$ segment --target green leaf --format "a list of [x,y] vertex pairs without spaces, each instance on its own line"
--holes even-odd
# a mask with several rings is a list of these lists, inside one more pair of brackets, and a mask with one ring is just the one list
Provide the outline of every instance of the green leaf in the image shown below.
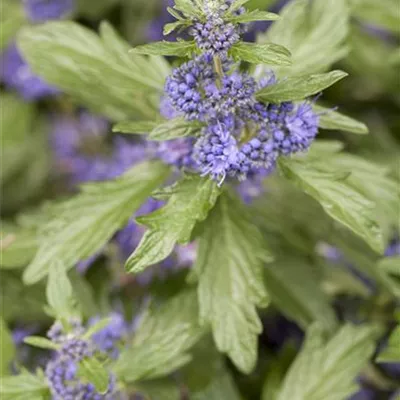
[[[366,241],[374,250],[381,253],[384,247],[382,233],[378,225],[374,210],[375,206],[374,202],[369,199],[353,188],[346,178],[351,174],[351,170],[347,173],[343,170],[338,172],[332,165],[330,168],[326,162],[297,160],[295,159],[281,158],[279,161],[280,168],[286,178],[292,181],[301,189],[319,202],[327,214],[344,225]],[[332,171],[327,173],[327,168]]]
[[[283,66],[272,68],[281,77],[293,76],[325,72],[333,64],[344,57],[348,51],[345,42],[349,29],[349,12],[346,0],[333,0],[319,1],[297,0],[289,2],[280,14],[281,18],[273,24],[271,28],[264,34],[258,37],[258,43],[272,42],[286,47],[292,54],[292,66],[288,68]],[[266,68],[259,68],[257,72],[261,77],[266,72]]]
[[183,57],[190,56],[196,49],[196,45],[194,41],[179,41],[175,42],[161,41],[138,46],[130,50],[130,53],[136,54],[149,55],[175,56],[179,57]]
[[68,318],[74,314],[72,286],[67,276],[66,269],[62,262],[53,261],[51,268],[49,269],[49,273],[46,290],[46,295],[48,303],[55,312],[58,318]]
[[278,396],[277,400],[295,399],[300,400],[342,400],[355,392],[354,381],[362,369],[367,363],[375,348],[374,337],[374,329],[367,326],[357,327],[348,324],[342,327],[335,336],[326,343],[322,331],[317,325],[312,327],[307,331],[306,340],[301,351],[291,366],[286,376]]
[[189,362],[191,358],[187,351],[198,342],[205,332],[198,324],[198,306],[195,290],[184,290],[176,296],[157,307],[151,307],[145,315],[135,335],[130,347],[122,351],[114,369],[118,378],[129,383],[144,379],[153,379],[168,375]]
[[108,326],[112,320],[111,318],[102,318],[94,324],[88,328],[83,336],[84,339],[90,339],[94,334]]
[[181,396],[180,389],[176,381],[170,378],[163,379],[153,380],[142,382],[135,384],[135,394],[137,394],[145,399],[158,400],[180,400]]
[[176,21],[178,22],[169,23],[165,25],[163,29],[163,33],[165,36],[168,35],[178,28],[189,24],[185,21]]
[[297,351],[295,347],[291,343],[287,343],[279,353],[274,359],[270,359],[268,363],[269,367],[264,381],[262,393],[262,400],[276,400],[281,386],[286,373],[292,363]]
[[2,377],[0,381],[0,396],[2,400],[29,400],[33,399],[36,400],[48,398],[49,390],[45,382],[44,377],[40,377],[29,373],[28,371],[25,371],[19,375],[7,377]]
[[15,36],[19,28],[24,22],[24,11],[21,3],[11,0],[3,0],[1,4],[0,22],[1,26],[0,35],[0,51],[2,51],[10,42]]
[[6,269],[19,268],[28,264],[34,256],[37,249],[37,241],[36,232],[32,229],[26,229],[13,225],[6,226],[8,225],[2,221],[1,224],[2,225],[0,245],[1,254],[0,261],[0,268]]
[[163,141],[183,137],[192,136],[198,133],[202,126],[203,125],[191,121],[187,121],[183,118],[175,118],[173,119],[161,122],[151,121],[126,121],[116,124],[113,128],[113,132],[132,133],[136,134],[141,133],[148,133],[148,140]]
[[349,4],[353,5],[352,11],[352,15],[364,22],[389,30],[399,35],[400,17],[398,0],[385,0],[378,3],[372,0],[351,0]]
[[32,346],[44,349],[56,350],[59,349],[59,346],[48,339],[43,337],[37,336],[29,336],[24,338],[24,343],[25,343]]
[[258,64],[279,65],[291,65],[291,53],[284,47],[273,43],[265,44],[258,44],[246,42],[239,42],[234,44],[230,50],[231,56],[237,60]]
[[290,77],[275,84],[266,87],[260,90],[256,94],[256,99],[267,102],[277,102],[301,100],[319,93],[330,86],[347,76],[347,73],[337,70],[328,73],[294,77]]
[[235,23],[247,23],[255,21],[274,21],[278,19],[279,19],[279,15],[270,12],[257,10],[254,10],[249,12],[238,15],[232,15],[227,18],[228,21]]
[[391,257],[387,257],[381,260],[378,264],[378,268],[382,269],[383,270],[387,273],[395,276],[400,277],[400,256],[393,256]]
[[93,384],[97,392],[101,394],[105,394],[107,392],[109,384],[109,374],[105,367],[102,364],[102,363],[95,358],[85,358],[79,362],[78,370],[77,375],[83,380]]
[[77,0],[76,10],[79,16],[84,16],[89,19],[100,20],[106,13],[110,11],[110,9],[122,1],[120,0]]
[[32,137],[31,132],[34,116],[34,108],[32,104],[23,101],[15,95],[8,93],[1,93],[2,115],[0,123],[0,138],[2,145],[2,167],[0,170],[0,179],[2,186],[23,168],[29,165],[30,158],[30,147],[32,144]]
[[1,352],[0,363],[0,382],[3,376],[10,375],[11,371],[10,367],[12,362],[15,358],[16,353],[16,349],[13,341],[12,336],[5,322],[1,316],[0,319],[0,348]]
[[112,127],[113,132],[125,133],[140,134],[145,134],[151,131],[158,126],[158,121],[152,121],[140,120],[138,121],[123,121],[116,124]]
[[101,38],[90,30],[70,21],[55,21],[40,25],[25,27],[19,32],[18,43],[23,55],[35,73],[73,97],[80,104],[84,105],[101,114],[115,120],[143,117],[152,119],[157,113],[157,105],[155,99],[163,89],[165,74],[161,73],[156,63],[139,55],[130,58],[128,53],[129,45],[117,35],[111,26],[107,24],[101,24]]
[[173,250],[176,244],[187,244],[190,240],[191,234],[197,222],[204,220],[210,210],[214,205],[219,195],[220,191],[215,181],[207,178],[202,178],[196,175],[187,175],[183,179],[173,186],[166,192],[169,197],[168,203],[163,207],[150,214],[137,219],[140,223],[149,227],[135,251],[129,258],[126,263],[126,269],[130,272],[138,273],[148,266],[159,262],[165,259]]
[[27,287],[23,284],[20,276],[14,272],[1,270],[0,273],[1,288],[0,295],[0,308],[2,311],[2,316],[6,322],[23,321],[27,323],[35,323],[47,321],[48,317],[44,314],[43,309],[46,303],[45,294],[45,287],[42,285],[36,285],[31,287]]
[[60,263],[66,269],[73,267],[76,263],[89,257],[101,249],[116,232],[124,226],[132,215],[148,197],[168,176],[170,170],[160,162],[144,162],[132,168],[121,177],[111,181],[84,185],[80,194],[71,199],[54,206],[54,219],[44,226],[42,238],[37,255],[24,272],[24,281],[28,284],[34,283],[45,277],[56,263]]
[[181,370],[180,374],[189,394],[190,399],[197,400],[218,400],[223,399],[240,400],[241,398],[230,373],[225,364],[225,359],[216,349],[211,335],[208,335],[196,345],[192,351],[192,361]]
[[319,114],[319,127],[324,129],[333,130],[339,130],[353,133],[358,134],[368,134],[369,131],[367,126],[363,123],[349,117],[340,113],[333,111],[333,110],[316,105],[313,106],[314,111]]
[[380,363],[400,363],[400,325],[398,325],[391,334],[389,338],[387,346],[380,352],[378,356],[376,361]]
[[330,304],[328,298],[323,292],[321,288],[321,284],[315,276],[315,267],[308,261],[299,257],[294,258],[284,257],[270,264],[264,270],[265,284],[272,303],[284,314],[289,318],[305,329],[314,322],[319,322],[320,326],[327,331],[332,331],[336,328],[337,322],[334,310]]
[[89,318],[100,313],[99,307],[96,303],[95,294],[93,288],[82,274],[78,273],[76,269],[72,269],[68,276],[71,281],[74,297],[78,311],[79,315],[85,318]]
[[182,12],[185,16],[190,17],[197,17],[201,15],[201,10],[198,5],[200,3],[197,4],[191,0],[175,0],[175,3],[174,8]]
[[253,223],[246,207],[232,194],[224,193],[220,198],[205,223],[199,241],[198,257],[194,269],[198,282],[198,291],[201,323],[211,323],[215,341],[218,349],[227,354],[241,371],[248,373],[253,369],[257,358],[257,335],[263,330],[255,308],[267,305],[268,298],[263,282],[263,261],[270,261],[271,257],[266,250],[260,233]]

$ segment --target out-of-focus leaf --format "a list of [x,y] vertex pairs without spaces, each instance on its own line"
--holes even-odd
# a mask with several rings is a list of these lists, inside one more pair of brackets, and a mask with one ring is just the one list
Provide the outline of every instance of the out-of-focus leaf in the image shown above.
[[4,49],[14,37],[19,28],[24,21],[23,9],[21,3],[13,0],[2,0],[1,6],[0,21],[1,26],[0,33],[0,52]]
[[[274,22],[272,26],[266,33],[259,36],[257,42],[261,43],[270,42],[285,46],[292,54],[292,67],[276,67],[272,68],[282,77],[325,72],[331,65],[345,56],[348,51],[344,42],[348,34],[349,22],[349,12],[346,0],[316,0],[311,2],[307,0],[297,0],[291,2],[284,8],[278,21]],[[260,76],[267,72],[265,68],[260,67],[256,73]]]
[[307,264],[307,261],[299,258],[291,258],[287,257],[278,260],[268,265],[265,269],[265,284],[272,303],[292,320],[296,321],[301,327],[306,328],[314,322],[318,322],[327,331],[332,331],[335,329],[337,322],[334,309],[332,308],[326,295],[321,291],[321,282],[319,282],[311,265]]
[[383,0],[379,2],[372,0],[350,0],[349,2],[352,7],[352,15],[364,22],[368,23],[376,27],[389,30],[399,35],[400,33],[400,21],[399,4],[397,0]]
[[339,130],[353,133],[358,134],[367,134],[369,130],[367,126],[363,123],[340,113],[320,106],[314,105],[313,110],[319,114],[319,127],[324,129],[333,130]]
[[4,320],[0,316],[0,349],[1,353],[0,362],[0,382],[3,376],[10,375],[11,371],[11,362],[15,359],[16,349],[11,334]]
[[375,330],[367,326],[359,327],[348,325],[343,326],[333,338],[326,342],[320,328],[316,325],[309,328],[306,340],[301,351],[289,369],[276,400],[294,399],[299,400],[343,400],[352,394],[356,389],[354,381],[362,369],[367,363],[375,348],[374,338]]
[[229,15],[228,20],[234,23],[247,23],[257,21],[273,21],[279,19],[279,15],[270,12],[257,10],[254,10],[249,12],[238,15]]
[[400,325],[398,325],[391,334],[390,338],[389,338],[387,346],[380,352],[377,358],[377,362],[388,363],[400,363]]
[[2,377],[0,381],[0,397],[5,400],[43,400],[48,399],[50,392],[46,384],[44,377],[34,375],[24,370],[21,374],[14,376],[6,377]]
[[140,55],[130,57],[127,53],[130,46],[116,34],[111,26],[105,23],[101,27],[101,37],[88,29],[69,21],[47,22],[42,25],[22,28],[18,38],[18,44],[25,58],[35,73],[73,97],[78,102],[112,119],[125,119],[142,117],[153,118],[157,113],[157,106],[156,99],[163,88],[165,78],[155,62]]
[[92,357],[93,358],[85,358],[81,361],[79,363],[77,374],[80,378],[92,384],[95,388],[98,393],[102,394],[106,394],[109,384],[109,374],[104,366],[97,359]]

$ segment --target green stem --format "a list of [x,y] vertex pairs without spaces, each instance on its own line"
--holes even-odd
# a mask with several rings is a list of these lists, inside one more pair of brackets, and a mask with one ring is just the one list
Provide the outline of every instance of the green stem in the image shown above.
[[214,68],[217,75],[217,80],[216,82],[218,87],[220,88],[221,86],[221,82],[223,75],[223,69],[221,60],[219,56],[213,56]]

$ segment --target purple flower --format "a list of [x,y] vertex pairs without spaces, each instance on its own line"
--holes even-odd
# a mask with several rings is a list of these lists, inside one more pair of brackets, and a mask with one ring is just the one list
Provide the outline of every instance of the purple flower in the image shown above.
[[50,20],[55,20],[60,19],[73,11],[75,0],[23,0],[24,9],[29,19],[33,22],[44,22]]
[[15,90],[25,99],[29,101],[35,100],[54,95],[59,93],[58,89],[48,84],[33,73],[29,66],[22,57],[15,43],[11,43],[1,56],[1,68],[0,75],[1,79],[8,88]]
[[51,138],[51,142],[55,158],[59,171],[66,175],[73,186],[80,183],[95,181],[101,181],[114,178],[122,174],[137,163],[146,160],[150,154],[148,148],[142,141],[131,140],[116,135],[109,137],[110,125],[105,119],[81,110],[76,117],[66,116],[56,116],[53,121],[53,130]]
[[171,104],[175,108],[176,112],[181,113],[189,120],[200,120],[204,117],[205,109],[204,98],[202,92],[204,87],[207,83],[211,83],[214,76],[211,57],[207,55],[201,55],[173,70],[172,75],[167,78],[165,86],[165,93]]
[[89,383],[83,383],[77,375],[78,367],[78,363],[87,357],[93,357],[93,350],[89,342],[77,338],[73,338],[64,342],[61,348],[56,354],[54,359],[47,364],[45,374],[49,385],[53,400],[67,400],[86,399],[94,400],[111,399],[115,398],[115,377],[110,374],[109,383],[109,387],[107,393],[103,395],[97,392],[93,384]]
[[[128,325],[125,320],[123,316],[119,313],[113,313],[110,315],[111,321],[107,326],[93,334],[92,339],[93,342],[98,349],[108,354],[112,359],[117,359],[119,355],[119,346],[126,337],[128,333]],[[89,326],[94,324],[99,321],[100,318],[96,317],[89,320]]]

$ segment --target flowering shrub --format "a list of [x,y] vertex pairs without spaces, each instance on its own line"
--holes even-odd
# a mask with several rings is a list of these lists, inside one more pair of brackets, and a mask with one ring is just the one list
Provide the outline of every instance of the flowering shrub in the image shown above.
[[[370,400],[399,398],[400,328],[399,321],[400,275],[399,144],[395,132],[398,125],[399,16],[391,0],[381,3],[368,0],[182,0],[153,2],[110,0],[5,0],[2,9],[1,59],[2,137],[1,320],[0,397],[6,399],[153,399]],[[162,28],[166,40],[156,41]],[[145,36],[156,39],[143,45]]]

